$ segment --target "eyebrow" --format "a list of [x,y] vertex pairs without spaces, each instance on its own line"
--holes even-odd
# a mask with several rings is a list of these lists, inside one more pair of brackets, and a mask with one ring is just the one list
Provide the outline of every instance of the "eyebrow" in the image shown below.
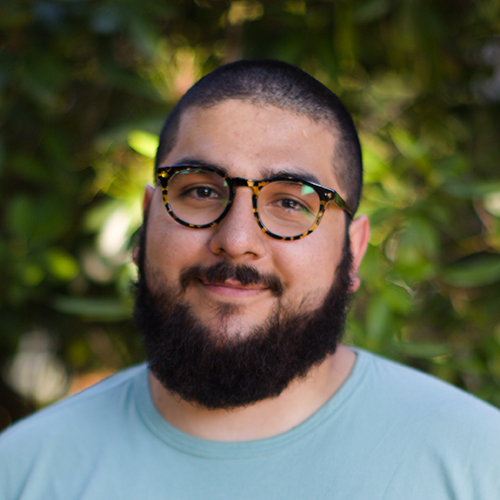
[[227,168],[220,165],[213,164],[193,157],[184,157],[172,164],[171,166],[185,166],[200,167],[204,167],[212,169],[225,175],[230,176]]
[[[261,170],[263,175],[262,179],[251,179],[254,180],[260,180],[278,177],[287,177],[296,180],[301,180],[319,184],[321,184],[317,176],[309,172],[305,172],[299,168],[292,166],[288,168],[279,167],[278,169],[270,167],[266,167]],[[194,166],[207,167],[215,170],[225,175],[232,177],[229,173],[227,168],[223,166],[210,163],[207,162],[194,157],[184,157],[175,162],[172,166],[180,166],[184,165],[189,166]]]
[[317,176],[309,172],[305,172],[301,169],[292,166],[288,168],[283,168],[275,169],[271,167],[266,167],[263,171],[264,178],[283,177],[288,177],[297,180],[307,181],[312,183],[321,184]]

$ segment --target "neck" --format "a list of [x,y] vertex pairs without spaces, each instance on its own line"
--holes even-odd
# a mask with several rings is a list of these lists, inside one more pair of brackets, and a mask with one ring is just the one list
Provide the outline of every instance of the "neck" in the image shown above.
[[217,441],[244,441],[268,438],[285,432],[297,426],[311,416],[320,408],[336,393],[346,380],[354,367],[356,357],[355,352],[340,344],[337,351],[317,367],[313,368],[305,378],[294,382],[281,393],[279,397],[261,401],[250,406],[229,410],[210,410],[199,407],[182,399],[164,388],[158,380],[150,372],[150,384],[153,401],[160,414],[171,424],[180,430],[196,437]]

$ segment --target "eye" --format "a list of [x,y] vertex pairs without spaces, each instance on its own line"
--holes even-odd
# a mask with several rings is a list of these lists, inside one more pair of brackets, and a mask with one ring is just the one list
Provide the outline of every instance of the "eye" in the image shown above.
[[191,187],[185,188],[181,195],[184,197],[189,197],[197,199],[220,199],[221,195],[214,189],[208,186],[195,186]]
[[195,194],[197,197],[202,198],[208,198],[219,197],[219,195],[212,189],[208,187],[202,186],[204,187],[198,187],[193,190],[193,195]]
[[307,208],[302,204],[296,200],[288,198],[284,198],[279,200],[278,199],[275,203],[278,207],[292,211],[298,211],[307,210]]
[[309,206],[296,198],[286,194],[282,194],[282,196],[276,196],[272,199],[268,200],[267,205],[269,209],[273,209],[282,213],[283,215],[287,214],[287,217],[294,216],[302,216],[306,215],[308,216],[312,214],[312,212]]

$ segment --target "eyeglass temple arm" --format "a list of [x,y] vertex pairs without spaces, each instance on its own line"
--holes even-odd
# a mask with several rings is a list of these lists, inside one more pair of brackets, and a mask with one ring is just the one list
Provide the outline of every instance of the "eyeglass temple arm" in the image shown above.
[[335,203],[338,207],[344,211],[352,218],[354,217],[354,213],[351,210],[347,204],[343,199],[337,192],[332,190],[333,191],[328,191],[327,196],[326,205],[331,202]]

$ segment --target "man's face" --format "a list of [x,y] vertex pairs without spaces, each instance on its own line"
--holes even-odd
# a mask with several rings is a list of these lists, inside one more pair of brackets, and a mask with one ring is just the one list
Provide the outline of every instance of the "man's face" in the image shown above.
[[[343,331],[348,293],[356,288],[355,273],[366,244],[367,224],[350,223],[353,246],[346,235],[345,216],[340,209],[328,208],[319,227],[305,238],[293,241],[282,241],[269,237],[259,227],[252,212],[252,191],[246,187],[238,187],[233,204],[225,218],[216,226],[203,229],[188,228],[176,222],[167,212],[163,203],[161,189],[157,187],[150,200],[147,223],[139,254],[140,279],[137,284],[135,319],[144,339],[151,371],[164,387],[185,399],[207,408],[234,408],[277,396],[294,380],[305,375],[328,356],[334,353]],[[231,176],[256,180],[289,173],[337,189],[332,163],[335,138],[328,129],[305,118],[271,107],[259,107],[238,101],[227,101],[208,109],[191,109],[182,116],[176,145],[161,165],[170,165],[199,162],[219,167]]]
[[[344,212],[333,207],[328,208],[319,227],[307,237],[296,241],[280,241],[267,236],[258,226],[252,211],[251,188],[239,187],[232,207],[223,221],[212,228],[200,229],[187,228],[174,221],[166,211],[160,190],[157,186],[150,204],[145,259],[145,271],[150,291],[160,291],[165,284],[180,291],[182,273],[193,266],[210,266],[226,261],[238,265],[245,264],[264,274],[275,276],[283,284],[281,297],[263,285],[243,286],[235,280],[228,280],[217,286],[196,279],[188,282],[183,293],[183,299],[198,320],[214,332],[220,330],[223,317],[225,334],[243,336],[265,322],[276,309],[279,299],[286,310],[303,311],[314,308],[323,301],[333,282],[337,265],[340,260],[345,230]],[[304,176],[333,189],[339,188],[332,166],[332,159],[336,139],[330,129],[307,118],[270,106],[262,107],[231,99],[208,109],[192,108],[184,113],[181,119],[176,145],[161,164],[172,165],[198,161],[220,167],[233,177],[260,179],[286,173]]]

